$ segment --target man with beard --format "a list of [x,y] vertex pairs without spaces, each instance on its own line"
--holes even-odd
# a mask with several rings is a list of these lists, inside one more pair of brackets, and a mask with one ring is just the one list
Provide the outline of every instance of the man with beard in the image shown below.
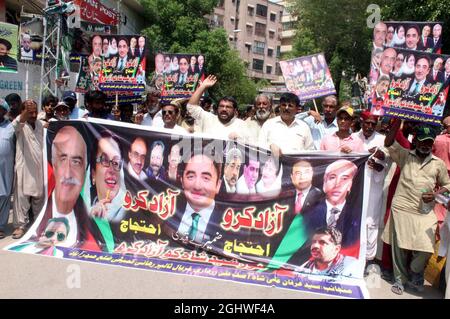
[[164,151],[165,147],[163,143],[160,141],[154,141],[151,147],[150,160],[150,164],[146,171],[146,173],[149,178],[158,180],[162,179],[166,176],[164,166],[163,168]]
[[241,164],[242,164],[243,158],[242,154],[240,150],[236,148],[231,148],[226,154],[224,168],[223,178],[223,182],[221,192],[232,193],[236,193],[236,184],[239,176]]
[[328,227],[317,230],[313,236],[310,250],[311,254],[311,258],[298,268],[297,272],[329,276],[335,276],[339,275],[348,276],[355,276],[357,269],[357,261],[354,257],[344,256],[341,252],[342,235],[340,231],[332,227]]
[[[435,133],[432,129],[424,125],[418,127],[414,141],[417,149],[411,151],[402,147],[395,139],[396,134],[401,124],[400,120],[396,119],[386,137],[384,145],[395,163],[402,169],[398,185],[392,202],[390,215],[383,234],[383,241],[392,246],[393,264],[395,282],[391,289],[395,294],[403,294],[405,282],[409,288],[419,292],[424,290],[424,270],[429,258],[434,251],[435,235],[437,220],[432,208],[435,195],[450,191],[450,180],[445,163],[440,159],[431,154],[435,138]],[[437,192],[432,191],[439,187]]]
[[144,116],[143,113],[138,113],[135,118],[135,123],[146,126],[150,126],[161,127],[165,125],[162,119],[162,114],[161,109],[159,103],[160,95],[160,91],[155,88],[150,88],[147,94],[146,99],[143,105],[147,112]]
[[271,149],[275,156],[282,154],[314,149],[313,141],[310,129],[303,121],[296,119],[297,110],[298,110],[300,102],[297,96],[292,93],[284,93],[280,98],[280,116],[275,117],[266,121],[262,127],[259,136],[259,145],[268,149]]
[[31,207],[34,217],[39,213],[45,201],[44,194],[43,159],[43,126],[37,118],[37,105],[35,101],[31,100],[25,100],[22,104],[22,113],[13,121],[13,125],[17,142],[16,143],[15,173],[14,190],[13,222],[15,230],[12,237],[15,239],[21,238],[24,234],[29,221],[28,212]]
[[317,111],[311,110],[297,114],[296,117],[297,119],[302,120],[309,126],[314,143],[315,149],[320,149],[320,143],[323,137],[334,133],[338,131],[338,126],[336,118],[336,112],[338,108],[338,100],[336,95],[328,95],[323,98],[322,102],[323,116],[321,116]]
[[245,121],[247,125],[249,134],[249,143],[257,146],[260,131],[263,125],[272,115],[272,99],[268,96],[264,94],[261,94],[256,97],[254,104],[255,111],[255,115],[249,118]]
[[232,97],[228,96],[221,99],[218,104],[217,115],[215,115],[202,109],[199,105],[200,99],[205,90],[215,85],[217,81],[216,77],[213,75],[209,75],[196,90],[189,100],[187,106],[187,110],[194,119],[199,122],[200,132],[203,133],[209,134],[216,138],[229,139],[235,140],[238,139],[245,141],[248,139],[248,134],[247,127],[244,122],[236,117],[237,109],[238,108],[236,100]]
[[106,94],[98,89],[93,91],[88,91],[85,95],[85,101],[86,107],[89,112],[86,117],[98,118],[103,119],[113,120],[114,119],[112,115],[108,110],[106,106]]
[[[385,168],[385,162],[380,160],[375,161],[372,156],[365,166],[365,176],[364,181],[369,187],[367,202],[367,214],[366,218],[367,240],[366,258],[368,262],[374,260],[377,250],[378,232],[379,228],[383,225],[382,220],[384,214],[382,214],[383,202],[383,188],[384,182],[387,172]],[[366,110],[361,113],[362,130],[355,135],[363,141],[364,150],[374,154],[378,148],[383,148],[385,136],[375,131],[378,121],[378,117]]]

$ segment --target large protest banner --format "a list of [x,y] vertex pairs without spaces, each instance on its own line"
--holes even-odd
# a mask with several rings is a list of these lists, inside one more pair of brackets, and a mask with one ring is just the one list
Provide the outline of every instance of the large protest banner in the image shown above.
[[370,77],[370,94],[367,99],[372,113],[376,115],[383,115],[428,123],[434,125],[439,125],[444,112],[450,81],[450,56],[410,50],[387,47],[381,53],[379,63],[371,68]]
[[189,98],[195,90],[199,81],[202,81],[206,75],[205,60],[204,56],[200,54],[168,54],[158,53],[155,57],[155,68],[154,81],[157,88],[161,90],[161,99],[164,101],[168,101],[180,98]]
[[280,61],[280,65],[286,85],[287,89],[298,96],[300,100],[304,101],[313,99],[331,94],[336,94],[331,75],[324,57],[323,53],[320,53],[285,61]]
[[398,22],[388,21],[386,22],[380,22],[385,24],[386,30],[380,23],[375,27],[373,35],[373,50],[382,50],[383,46],[422,51],[440,54],[442,46],[442,34],[443,22],[422,22],[406,21]]
[[18,27],[17,25],[1,22],[0,23],[0,72],[17,73],[18,68],[17,61],[17,53],[18,44],[17,46],[18,32]]
[[19,35],[20,50],[20,60],[23,62],[31,62],[31,61],[40,63],[42,58],[43,36],[44,32],[43,17],[38,15],[21,13],[20,36]]
[[39,216],[22,240],[5,248],[14,251],[115,265],[201,276],[307,291],[351,298],[364,298],[367,292],[362,279],[365,260],[365,247],[361,242],[365,235],[365,208],[364,167],[368,154],[335,155],[319,152],[285,156],[276,159],[268,151],[230,141],[206,139],[188,135],[173,135],[166,131],[156,131],[138,126],[99,120],[52,122],[46,131],[44,155],[46,164],[47,190],[48,198]]

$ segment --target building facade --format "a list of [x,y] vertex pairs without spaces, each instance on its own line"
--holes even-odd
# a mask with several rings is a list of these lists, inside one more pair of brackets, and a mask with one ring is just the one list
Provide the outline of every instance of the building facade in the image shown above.
[[279,58],[281,46],[281,42],[283,6],[268,0],[221,0],[210,19],[210,23],[212,27],[223,27],[227,32],[230,45],[236,49],[247,66],[247,76],[257,79],[277,80],[276,67]]

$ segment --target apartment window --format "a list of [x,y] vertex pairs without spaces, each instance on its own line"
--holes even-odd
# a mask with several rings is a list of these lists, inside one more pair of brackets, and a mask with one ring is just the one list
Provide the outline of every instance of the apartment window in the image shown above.
[[273,55],[273,49],[271,49],[269,48],[267,52],[267,56],[272,57]]
[[264,42],[256,41],[254,43],[253,53],[258,54],[264,55],[265,49],[265,44]]
[[275,22],[276,20],[276,14],[275,13],[271,13],[270,16],[270,21],[271,21]]
[[266,32],[266,25],[261,23],[256,22],[255,25],[255,35],[260,36],[265,36]]
[[252,36],[253,34],[253,26],[251,25],[246,25],[246,29],[247,35]]
[[267,65],[266,68],[266,72],[267,74],[271,74],[272,72],[272,66]]
[[279,58],[281,54],[281,47],[279,46],[277,46],[277,50],[276,57]]
[[263,71],[264,61],[264,60],[257,59],[253,59],[253,70],[259,71]]
[[246,48],[248,52],[249,54],[251,49],[251,44],[246,42],[245,45]]
[[275,74],[278,75],[282,75],[281,67],[280,66],[278,62],[276,64]]
[[283,31],[294,29],[295,27],[294,21],[288,21],[290,22],[286,22],[282,23],[282,27]]
[[219,9],[220,8],[223,8],[224,6],[224,0],[220,0],[218,4]]
[[256,15],[264,17],[267,17],[267,6],[262,5],[258,4],[256,6]]
[[269,37],[270,39],[274,39],[275,37],[275,32],[273,31],[269,31]]
[[248,12],[248,16],[254,16],[254,7],[252,7],[248,6],[247,9]]

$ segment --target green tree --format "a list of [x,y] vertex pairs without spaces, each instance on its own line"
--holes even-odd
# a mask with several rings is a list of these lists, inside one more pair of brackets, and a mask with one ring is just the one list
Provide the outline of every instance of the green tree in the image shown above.
[[299,56],[323,52],[329,65],[337,91],[339,92],[341,80],[345,79],[349,80],[351,76],[357,73],[366,74],[370,64],[370,52],[369,47],[371,31],[367,26],[366,20],[368,16],[366,12],[367,6],[373,1],[365,0],[293,0],[294,4],[292,8],[293,12],[298,18],[297,34],[294,43],[294,55]]
[[208,73],[217,75],[219,83],[209,92],[214,100],[224,95],[233,95],[240,104],[246,104],[251,102],[257,92],[255,83],[246,76],[246,68],[236,51],[230,48],[225,30],[221,28],[210,30],[205,15],[212,14],[214,7],[218,4],[219,0],[140,0],[145,8],[145,14],[149,23],[142,32],[148,37],[151,53],[161,52],[172,53],[202,53],[205,57]]

